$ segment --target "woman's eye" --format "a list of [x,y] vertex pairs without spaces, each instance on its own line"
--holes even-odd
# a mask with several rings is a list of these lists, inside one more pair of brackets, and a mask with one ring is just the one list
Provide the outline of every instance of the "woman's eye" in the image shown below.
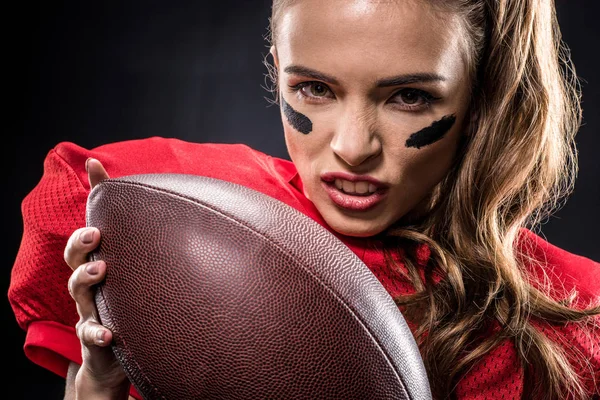
[[413,89],[407,88],[408,89],[403,89],[396,93],[397,94],[393,97],[398,100],[400,100],[395,103],[402,105],[406,108],[412,109],[430,106],[433,102],[440,99],[422,90],[417,89]]
[[414,91],[404,91],[398,94],[404,103],[412,105],[416,103],[420,100],[420,98],[419,94]]
[[308,87],[311,94],[312,95],[316,97],[323,97],[328,93],[329,89],[324,85],[319,83],[315,83],[307,86],[305,87]]
[[290,87],[291,89],[300,93],[300,95],[306,98],[315,99],[330,98],[334,96],[328,86],[322,83],[318,82],[304,82]]

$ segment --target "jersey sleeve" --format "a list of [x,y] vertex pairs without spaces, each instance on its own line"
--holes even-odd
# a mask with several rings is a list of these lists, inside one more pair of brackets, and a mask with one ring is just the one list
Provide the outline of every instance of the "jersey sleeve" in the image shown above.
[[[600,305],[600,263],[587,257],[572,253],[554,245],[539,235],[529,230],[523,230],[522,242],[520,244],[520,255],[529,265],[529,269],[533,282],[537,282],[539,289],[558,301],[564,301],[574,296],[568,303],[575,309],[584,309],[596,305]],[[565,324],[553,324],[543,321],[534,321],[534,326],[564,350],[565,355],[581,379],[583,386],[593,398],[600,397],[600,315],[596,315],[588,320],[580,323],[576,322]]]
[[26,333],[24,348],[25,354],[31,361],[64,377],[70,361],[81,362],[81,349],[74,328],[78,318],[75,304],[68,291],[67,283],[72,271],[63,258],[64,250],[69,236],[78,228],[85,226],[85,209],[88,192],[72,168],[52,149],[45,158],[43,176],[35,187],[22,201],[23,235],[11,274],[8,296],[18,324]]
[[[43,175],[37,184],[22,201],[21,208],[23,224],[23,233],[20,245],[12,270],[8,298],[18,324],[26,333],[23,349],[26,357],[34,363],[65,378],[71,361],[81,364],[81,344],[76,335],[75,326],[79,318],[74,301],[68,291],[68,280],[73,270],[64,262],[64,250],[69,237],[76,229],[86,226],[85,211],[89,187],[88,182],[82,182],[81,177],[85,175],[85,163],[74,167],[67,162],[55,148],[48,153],[44,161]],[[139,399],[139,395],[132,386],[130,394]]]
[[[525,264],[532,283],[551,297],[558,301],[568,298],[570,294],[577,294],[571,306],[578,309],[585,308],[600,302],[600,264],[594,260],[572,253],[553,245],[538,235],[527,229],[523,229],[518,244],[518,256]],[[580,377],[582,385],[590,399],[600,398],[600,316],[597,315],[584,322],[573,322],[565,324],[554,324],[536,319],[532,319],[533,326],[562,350],[575,372]],[[495,398],[521,398],[524,377],[513,341],[505,340],[469,370],[457,386],[457,399],[480,400]]]

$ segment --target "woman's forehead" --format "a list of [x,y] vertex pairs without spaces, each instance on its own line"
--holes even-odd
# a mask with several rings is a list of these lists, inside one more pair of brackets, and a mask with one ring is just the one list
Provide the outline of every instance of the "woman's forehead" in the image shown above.
[[[292,33],[305,33],[309,30],[331,31],[340,33],[350,31],[367,35],[374,35],[384,33],[391,38],[403,33],[409,39],[405,31],[410,29],[416,35],[428,33],[432,30],[438,31],[441,26],[451,29],[459,29],[457,13],[446,11],[439,7],[433,7],[431,1],[421,0],[331,0],[296,0],[285,4],[288,5],[278,13],[279,19],[276,24],[279,28],[276,36],[278,37]],[[348,29],[342,31],[343,26]]]
[[433,10],[426,1],[402,0],[394,1],[345,0],[304,0],[295,2],[282,13],[277,25],[276,45],[280,62],[317,67],[342,74],[348,69],[348,78],[353,80],[352,74],[369,73],[376,70],[378,75],[390,75],[401,73],[429,72],[449,76],[466,72],[465,63],[464,34],[456,15]]

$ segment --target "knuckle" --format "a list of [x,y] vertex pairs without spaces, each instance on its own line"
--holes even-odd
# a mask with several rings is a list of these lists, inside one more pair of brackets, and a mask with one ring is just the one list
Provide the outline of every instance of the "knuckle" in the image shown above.
[[81,233],[85,228],[79,228],[72,233],[67,242],[64,252],[63,256],[66,263],[73,269],[77,268],[77,265],[73,265],[75,253],[76,253],[78,249],[77,247],[78,239]]
[[71,266],[70,261],[70,257],[72,245],[72,241],[73,240],[69,239],[66,246],[65,247],[63,255],[64,261],[70,266]]
[[76,326],[76,332],[77,336],[80,340],[80,341],[85,343],[88,341],[86,332],[88,331],[87,327],[89,323],[85,320],[84,319],[80,319]]
[[94,344],[94,340],[93,333],[94,330],[91,322],[84,320],[79,323],[77,327],[77,335],[81,342],[86,345],[89,346]]
[[76,333],[77,337],[81,339],[83,332],[82,333],[83,326],[85,322],[83,319],[80,319],[76,324],[75,329],[76,327]]
[[76,270],[75,272],[73,272],[69,278],[68,283],[68,289],[69,293],[74,300],[75,298],[75,288],[76,282],[77,276],[76,278],[77,272]]
[[92,287],[104,278],[103,270],[98,269],[105,264],[101,261],[94,261],[82,264],[74,270],[68,280],[67,285],[68,291],[72,298],[77,302],[83,299],[84,296],[92,296]]

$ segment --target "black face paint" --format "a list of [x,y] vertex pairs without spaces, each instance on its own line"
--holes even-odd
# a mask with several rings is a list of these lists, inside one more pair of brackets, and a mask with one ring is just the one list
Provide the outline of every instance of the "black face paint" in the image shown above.
[[298,112],[291,107],[283,98],[281,95],[281,100],[283,111],[289,122],[295,129],[303,134],[309,134],[312,130],[312,121],[308,117],[303,114]]
[[405,143],[406,147],[415,147],[418,149],[431,144],[443,138],[446,133],[451,129],[454,124],[456,119],[455,115],[448,115],[439,120],[434,122],[429,126],[415,133],[411,134]]

